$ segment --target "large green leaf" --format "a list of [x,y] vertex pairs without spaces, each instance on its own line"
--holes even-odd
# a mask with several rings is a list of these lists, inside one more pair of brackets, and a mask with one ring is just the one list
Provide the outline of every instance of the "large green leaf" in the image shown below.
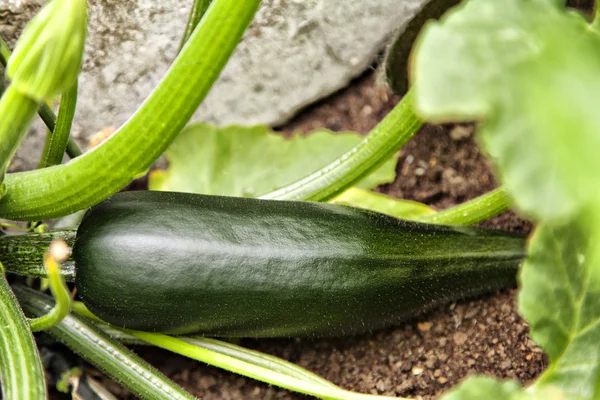
[[[328,164],[356,145],[362,139],[359,135],[351,132],[334,134],[324,130],[314,132],[307,136],[295,135],[288,139],[273,133],[267,127],[261,126],[248,127],[234,126],[219,128],[206,124],[194,124],[183,130],[165,154],[170,163],[168,171],[153,172],[150,177],[150,188],[154,190],[163,190],[249,197],[256,197],[291,183]],[[364,188],[370,188],[393,181],[395,174],[396,156],[362,182],[360,186]]]
[[510,400],[512,395],[521,391],[520,387],[516,382],[510,381],[501,383],[491,378],[485,377],[474,377],[464,382],[458,387],[441,398],[444,400],[479,400],[484,398],[488,400]]
[[531,336],[549,355],[551,363],[547,370],[536,382],[535,387],[544,387],[550,384],[561,388],[567,395],[567,399],[595,399],[600,368],[600,252],[598,246],[600,235],[596,234],[599,219],[592,217],[598,214],[588,213],[569,223],[560,225],[543,224],[538,228],[531,241],[528,258],[523,266],[520,278],[522,287],[519,297],[519,309],[531,325]]
[[415,49],[413,71],[417,110],[428,119],[438,121],[484,121],[481,127],[482,141],[495,163],[501,177],[516,203],[523,211],[538,219],[561,221],[585,205],[600,199],[597,152],[600,147],[600,114],[597,109],[600,98],[600,37],[580,15],[572,11],[566,11],[559,1],[541,0],[470,0],[450,12],[440,21],[428,24]]
[[478,400],[482,399],[491,400],[568,400],[564,393],[555,387],[549,386],[535,390],[523,390],[517,383],[512,381],[500,382],[488,377],[472,377],[442,397],[442,400]]

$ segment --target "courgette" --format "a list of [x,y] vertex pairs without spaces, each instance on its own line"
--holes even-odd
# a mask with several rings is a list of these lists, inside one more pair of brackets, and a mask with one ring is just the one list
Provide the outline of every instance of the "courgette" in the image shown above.
[[78,229],[73,250],[78,296],[96,316],[117,326],[133,329],[177,334],[198,333],[208,336],[247,337],[330,336],[359,333],[390,325],[421,312],[437,304],[514,285],[517,269],[524,256],[524,239],[516,235],[470,227],[453,227],[410,222],[370,211],[332,204],[267,200],[162,192],[140,191],[117,194],[89,210]]

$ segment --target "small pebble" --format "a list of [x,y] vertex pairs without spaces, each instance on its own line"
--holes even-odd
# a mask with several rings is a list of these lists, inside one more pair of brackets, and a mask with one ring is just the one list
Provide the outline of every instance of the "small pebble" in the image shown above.
[[473,131],[473,127],[472,126],[468,126],[456,125],[450,132],[449,134],[452,140],[457,141],[470,137]]
[[426,360],[425,365],[428,369],[433,369],[436,367],[437,361],[437,359],[434,355]]
[[430,331],[433,324],[430,322],[420,322],[422,323],[417,323],[417,327],[419,331],[423,332],[427,332]]
[[468,310],[467,311],[464,316],[465,319],[471,319],[477,315],[479,310],[476,308],[472,308]]
[[468,338],[468,337],[465,333],[461,332],[456,332],[453,336],[453,340],[455,344],[460,346],[461,345],[465,344]]

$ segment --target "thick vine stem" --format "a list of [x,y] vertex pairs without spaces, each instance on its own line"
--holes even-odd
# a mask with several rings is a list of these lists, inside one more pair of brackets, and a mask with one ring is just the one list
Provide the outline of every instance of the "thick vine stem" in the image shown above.
[[204,15],[210,4],[213,0],[193,0],[191,8],[188,17],[184,32],[182,36],[178,52],[180,52],[183,47],[189,38]]
[[6,67],[7,62],[11,55],[11,52],[8,46],[4,40],[0,37],[0,64],[1,62],[4,67]]
[[77,97],[78,84],[76,80],[71,87],[64,92],[61,97],[59,111],[55,126],[52,132],[47,135],[43,153],[39,166],[41,168],[47,167],[60,164],[66,151],[70,137],[71,127],[75,112]]
[[469,201],[436,213],[422,216],[415,220],[427,223],[453,225],[471,225],[485,220],[504,212],[510,208],[510,198],[504,187],[501,187]]
[[[87,320],[74,314],[70,314],[63,319],[61,323],[46,331],[83,358],[90,362],[118,382],[141,398],[151,400],[160,399],[189,400],[195,398],[135,354],[119,343],[111,339]],[[52,307],[53,303],[51,298],[38,292],[23,286],[15,286],[14,290],[25,311],[35,316],[45,315]]]
[[[75,242],[76,231],[71,230],[69,231],[57,231],[41,233],[34,232],[21,235],[12,235],[0,237],[0,260],[8,272],[26,276],[41,277],[47,277],[47,271],[43,263],[46,251],[53,240],[64,240],[70,248]],[[70,257],[59,265],[59,273],[66,281],[73,281],[75,274],[75,268],[73,260]]]
[[3,274],[0,274],[0,325],[0,378],[2,389],[2,398],[6,400],[38,400],[47,398],[44,370],[32,333],[20,307]]
[[262,196],[262,199],[287,200],[326,201],[338,195],[361,180],[380,166],[403,146],[419,129],[424,122],[414,114],[412,102],[412,96],[410,91],[381,122],[355,147],[327,166],[292,184]]
[[189,119],[211,88],[259,6],[260,0],[215,0],[161,82],[133,116],[114,134],[106,141],[89,152],[65,164],[23,173],[9,174],[6,178],[6,195],[0,199],[0,217],[16,220],[40,220],[63,216],[97,203],[121,189],[131,181],[145,172],[170,144]]
[[[6,78],[12,82],[0,100],[0,174],[4,175],[12,158],[20,144],[39,105],[68,88],[77,77],[81,64],[87,24],[87,4],[85,0],[55,0],[46,4],[42,8],[27,25],[16,44],[14,53],[9,58],[6,67]],[[6,59],[8,49],[3,44],[1,54]]]
[[232,352],[221,352],[213,351],[208,347],[200,346],[191,341],[161,334],[147,332],[124,330],[128,333],[148,343],[202,362],[245,376],[290,390],[324,399],[335,400],[409,400],[405,398],[393,398],[384,396],[364,394],[347,391],[333,385],[325,384],[316,378],[307,379],[306,374],[301,374],[288,375],[289,369],[283,370],[273,369],[273,363],[264,363],[268,366],[247,361],[248,354],[243,358]]

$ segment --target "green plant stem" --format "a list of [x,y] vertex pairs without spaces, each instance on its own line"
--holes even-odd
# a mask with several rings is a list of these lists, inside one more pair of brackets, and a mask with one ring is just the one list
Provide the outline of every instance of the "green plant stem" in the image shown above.
[[0,99],[0,176],[4,175],[12,158],[20,144],[38,108],[38,103],[34,100],[22,94],[10,84]]
[[51,255],[47,253],[44,263],[48,272],[49,285],[55,301],[55,306],[46,314],[29,321],[30,326],[32,331],[36,332],[46,330],[60,323],[68,314],[71,308],[71,297],[68,289],[64,281],[59,272],[60,263]]
[[[48,104],[43,103],[38,110],[38,114],[48,129],[49,131],[53,132],[55,128],[56,124],[56,116]],[[79,156],[83,154],[83,153],[75,142],[71,136],[68,139],[66,150],[67,155],[72,159]]]
[[[229,355],[212,351],[177,338],[166,335],[146,332],[124,330],[128,333],[153,345],[190,358],[248,377],[290,390],[324,399],[341,400],[391,399],[390,397],[378,396],[350,392],[335,386],[324,385],[320,383],[292,376],[247,362]],[[393,398],[397,400],[402,398]]]
[[[42,277],[44,278],[48,277],[47,270],[43,263],[44,256],[52,241],[56,239],[64,240],[68,246],[73,247],[77,231],[71,230],[65,231],[54,231],[43,233],[34,232],[21,235],[8,235],[0,237],[0,260],[8,272],[26,276]],[[63,279],[70,281],[74,281],[75,271],[74,261],[70,259],[60,265],[59,272]]]
[[[320,384],[324,386],[338,388],[334,384],[292,363],[286,361],[274,356],[245,348],[225,341],[215,339],[200,337],[191,337],[179,336],[178,338],[196,346],[202,347],[211,351],[221,353],[246,362],[310,382]],[[110,337],[123,343],[139,345],[149,345],[149,343],[143,341],[122,330],[100,320],[90,313],[83,303],[74,301],[73,306],[74,311],[81,315],[93,320],[95,325]]]
[[209,91],[237,44],[259,5],[260,0],[215,0],[161,82],[131,118],[106,141],[92,150],[66,164],[21,173],[11,174],[6,177],[6,195],[0,199],[0,217],[16,220],[40,220],[63,216],[93,205],[121,189],[135,178],[144,174],[150,166],[170,144],[186,123]]
[[47,398],[44,371],[32,333],[20,307],[3,274],[0,275],[0,379],[2,386],[2,398],[8,400],[38,400]]
[[346,205],[354,207],[367,209],[393,216],[397,218],[414,220],[422,216],[435,213],[433,209],[424,204],[414,201],[394,198],[383,194],[363,189],[352,187],[330,201],[332,203]]
[[184,46],[187,41],[202,18],[212,1],[213,0],[193,0],[191,8],[188,17],[184,32],[182,36],[178,52],[179,53]]
[[0,61],[3,65],[5,67],[11,55],[11,53],[10,49],[5,41],[0,37]]
[[[119,343],[111,339],[94,326],[87,320],[70,313],[61,323],[48,330],[50,334],[58,339],[76,353],[94,365],[142,399],[171,399],[175,400],[184,399],[188,400],[195,398],[178,386],[139,357]],[[15,286],[14,290],[25,310],[34,315],[42,315],[52,308],[52,299],[45,295],[22,286]]]
[[423,216],[415,220],[422,222],[435,224],[458,225],[471,225],[485,220],[504,212],[510,208],[510,199],[504,187],[500,187],[474,199],[437,213]]
[[77,99],[78,84],[76,80],[72,86],[62,94],[56,124],[51,133],[47,135],[44,150],[40,161],[39,168],[44,168],[54,165],[61,164],[70,136],[72,122],[74,117]]
[[[132,336],[147,343],[232,372],[287,389],[325,399],[363,400],[372,399],[383,400],[391,398],[382,396],[374,396],[346,391],[326,380],[302,368],[278,358],[213,339],[184,337],[178,338],[162,334],[131,330],[112,327],[116,331],[122,331],[129,341]],[[83,303],[76,302],[73,307],[76,312],[101,324],[107,324],[90,312]],[[408,400],[401,398],[393,398],[396,400]]]
[[262,196],[263,199],[320,201],[326,201],[336,196],[359,181],[380,166],[403,146],[419,129],[424,122],[416,116],[413,110],[412,94],[408,92],[402,100],[358,145],[324,168],[288,186]]
[[235,358],[273,371],[278,372],[312,383],[339,390],[339,387],[332,383],[309,371],[294,364],[274,356],[245,348],[225,341],[210,338],[198,337],[179,337],[179,339],[199,347]]
[[[40,117],[50,131],[54,131],[56,120],[56,116],[48,104],[42,103],[38,111]],[[11,51],[5,41],[0,36],[0,62],[5,67],[11,55]],[[69,136],[66,150],[69,157],[74,158],[81,155],[82,152],[72,138]]]

